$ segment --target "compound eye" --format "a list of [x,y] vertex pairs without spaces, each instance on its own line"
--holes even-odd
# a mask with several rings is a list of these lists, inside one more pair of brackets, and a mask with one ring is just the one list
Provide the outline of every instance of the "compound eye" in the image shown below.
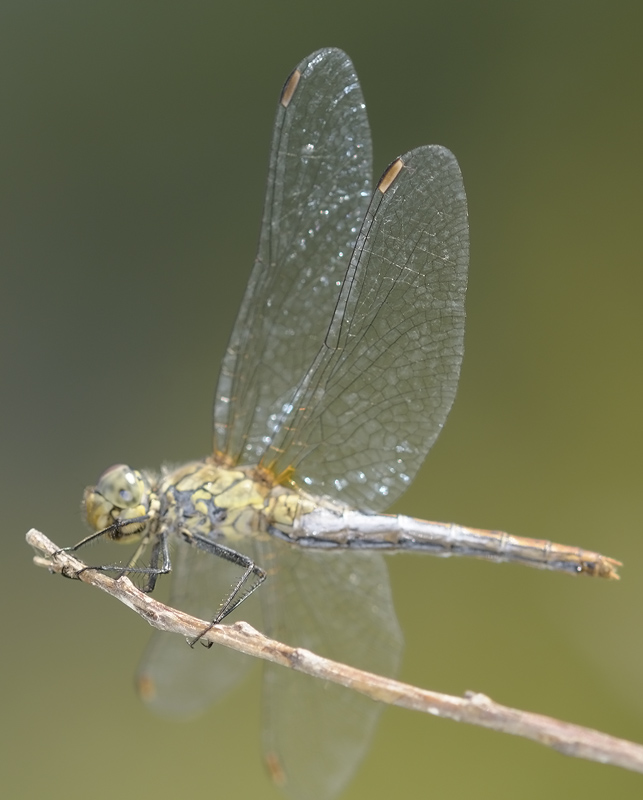
[[143,499],[145,488],[140,473],[123,464],[119,464],[109,468],[101,475],[96,486],[95,491],[103,497],[110,503],[119,508],[127,508],[139,505]]

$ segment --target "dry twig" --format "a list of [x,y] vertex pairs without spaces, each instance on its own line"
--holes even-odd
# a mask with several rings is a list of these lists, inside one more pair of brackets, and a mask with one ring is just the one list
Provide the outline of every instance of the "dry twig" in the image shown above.
[[[291,647],[266,637],[243,621],[230,625],[216,625],[204,637],[207,641],[229,647],[249,655],[268,660],[322,679],[341,684],[378,701],[527,738],[553,748],[564,754],[643,773],[643,745],[616,738],[592,729],[564,722],[553,718],[500,705],[481,693],[469,692],[462,698],[425,690],[320,657],[304,649]],[[116,580],[98,571],[81,571],[87,566],[75,557],[63,552],[39,531],[32,529],[26,535],[27,542],[40,554],[34,557],[34,562],[38,565],[95,586],[114,596],[141,616],[155,628],[193,638],[201,635],[208,623],[165,605],[138,590],[126,576]]]

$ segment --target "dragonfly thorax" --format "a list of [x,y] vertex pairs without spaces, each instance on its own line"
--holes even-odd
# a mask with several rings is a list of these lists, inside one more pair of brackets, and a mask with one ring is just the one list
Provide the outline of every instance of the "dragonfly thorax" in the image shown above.
[[265,528],[263,512],[270,486],[256,479],[248,470],[223,466],[210,459],[192,462],[171,470],[164,470],[157,488],[159,503],[158,527],[172,534],[205,536],[211,538],[236,538],[258,533]]

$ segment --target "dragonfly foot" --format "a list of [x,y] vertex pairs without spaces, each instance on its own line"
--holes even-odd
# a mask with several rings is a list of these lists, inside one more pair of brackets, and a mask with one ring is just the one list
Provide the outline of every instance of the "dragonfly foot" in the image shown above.
[[202,637],[206,636],[216,623],[216,621],[213,621],[196,637],[192,640],[187,640],[190,647],[192,650],[199,641],[202,645],[208,649],[212,647],[213,643],[208,641],[204,641]]

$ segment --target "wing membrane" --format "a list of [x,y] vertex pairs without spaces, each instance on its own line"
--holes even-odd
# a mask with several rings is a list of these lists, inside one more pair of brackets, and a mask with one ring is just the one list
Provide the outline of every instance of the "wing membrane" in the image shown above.
[[[294,547],[273,538],[261,556],[266,565],[274,558],[279,567],[261,589],[266,632],[277,639],[354,666],[388,676],[396,675],[401,656],[402,637],[394,610],[386,565],[381,554],[348,552],[313,552]],[[371,735],[383,706],[353,691],[266,662],[264,666],[264,754],[269,769],[288,795],[299,800],[310,797],[319,800],[335,797],[350,778],[369,747]]]
[[[297,480],[311,492],[333,496],[359,508],[377,510],[387,507],[406,489],[443,426],[455,395],[463,353],[464,311],[468,257],[468,233],[466,199],[460,171],[454,156],[443,147],[427,146],[413,150],[394,163],[376,191],[364,221],[328,332],[315,360],[277,424],[278,430],[263,462],[278,474],[294,465]],[[391,184],[387,183],[401,163],[401,169]]]
[[371,139],[362,93],[351,61],[341,50],[327,49],[316,52],[301,62],[287,83],[276,116],[262,226],[257,257],[222,366],[215,401],[215,450],[222,451],[236,463],[258,463],[274,429],[274,424],[315,357],[328,326],[370,194],[372,168]]

